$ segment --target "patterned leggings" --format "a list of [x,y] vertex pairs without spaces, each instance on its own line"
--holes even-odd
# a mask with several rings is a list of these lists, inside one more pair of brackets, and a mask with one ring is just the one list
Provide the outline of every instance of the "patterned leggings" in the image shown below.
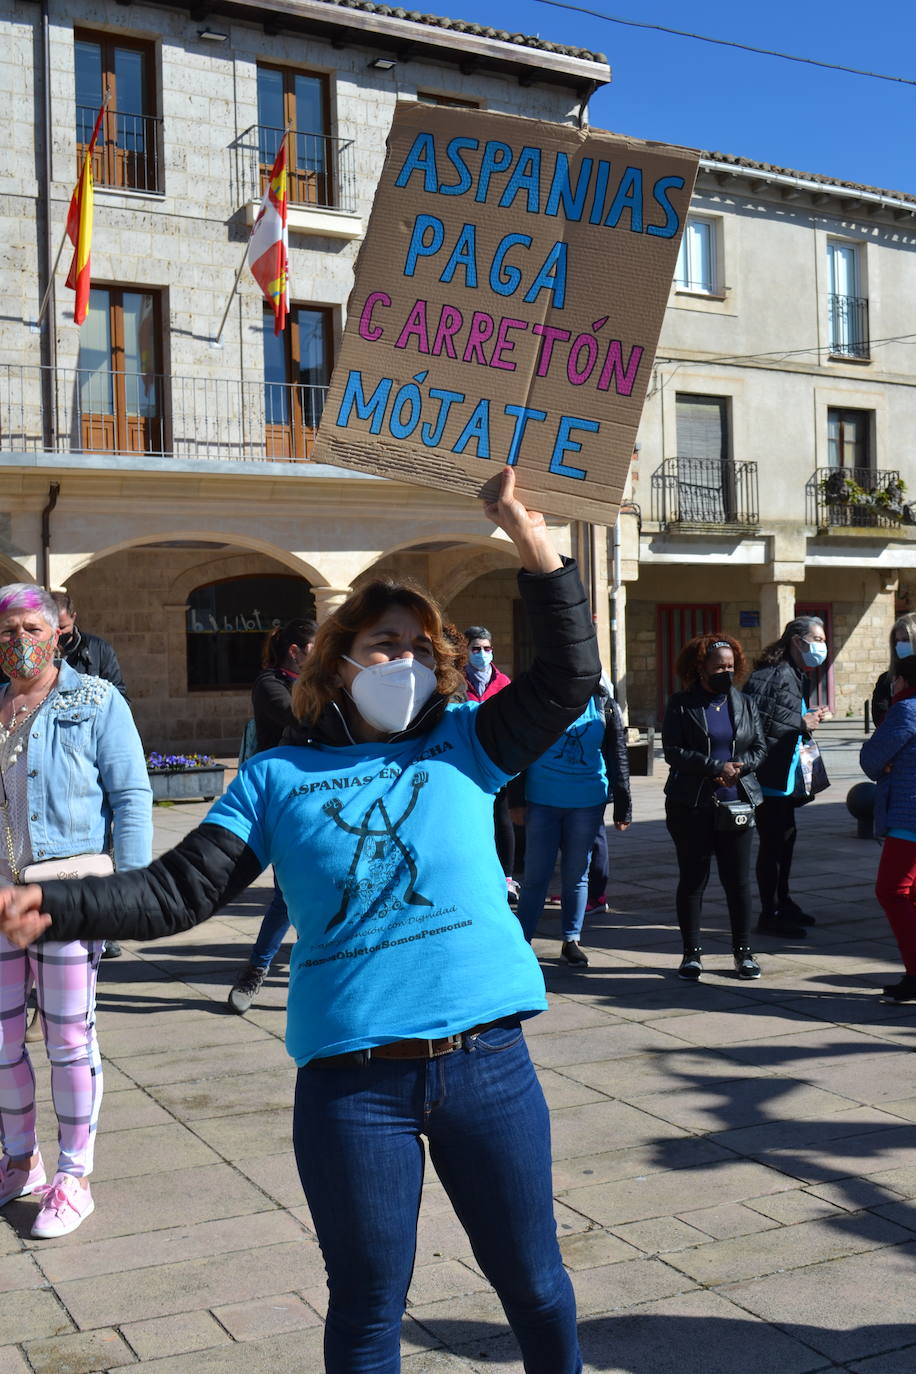
[[46,942],[21,950],[0,935],[0,1135],[5,1153],[13,1158],[31,1155],[37,1150],[35,1078],[25,1042],[28,995],[34,983],[51,1072],[51,1092],[58,1123],[59,1154],[58,1171],[86,1177],[92,1170],[95,1137],[102,1095],[101,1061],[95,1030],[95,989],[103,942]]

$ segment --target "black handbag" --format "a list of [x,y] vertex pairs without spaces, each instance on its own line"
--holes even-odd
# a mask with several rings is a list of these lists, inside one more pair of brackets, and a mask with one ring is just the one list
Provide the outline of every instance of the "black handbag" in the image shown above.
[[756,824],[755,807],[747,802],[738,800],[730,801],[724,801],[714,798],[715,808],[714,828],[718,831],[737,833],[755,828]]

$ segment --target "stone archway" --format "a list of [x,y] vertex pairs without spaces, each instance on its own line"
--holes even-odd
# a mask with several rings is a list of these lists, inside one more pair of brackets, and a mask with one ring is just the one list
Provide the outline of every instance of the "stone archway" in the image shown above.
[[241,733],[250,713],[249,687],[194,690],[188,686],[186,623],[186,600],[192,588],[238,577],[299,574],[311,587],[309,572],[318,573],[281,550],[248,548],[210,537],[136,541],[93,557],[67,579],[67,587],[78,607],[82,627],[110,639],[119,655],[138,727],[147,748],[209,753],[234,759]]

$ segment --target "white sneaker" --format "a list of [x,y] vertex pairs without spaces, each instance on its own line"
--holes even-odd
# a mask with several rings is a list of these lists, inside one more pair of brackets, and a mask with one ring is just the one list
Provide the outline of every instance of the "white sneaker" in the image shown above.
[[42,1195],[42,1204],[30,1234],[36,1238],[54,1238],[66,1235],[78,1228],[82,1221],[94,1211],[94,1202],[88,1187],[83,1188],[79,1180],[67,1173],[58,1172]]

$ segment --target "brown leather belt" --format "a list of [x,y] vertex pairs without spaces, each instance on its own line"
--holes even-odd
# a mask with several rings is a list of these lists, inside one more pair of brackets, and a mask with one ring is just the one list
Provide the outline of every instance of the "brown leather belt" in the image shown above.
[[520,1024],[518,1017],[497,1019],[449,1036],[433,1039],[406,1039],[337,1055],[314,1058],[306,1066],[315,1069],[364,1066],[373,1059],[400,1060],[428,1060],[444,1056],[462,1048],[467,1038],[484,1032],[498,1026],[515,1026]]

